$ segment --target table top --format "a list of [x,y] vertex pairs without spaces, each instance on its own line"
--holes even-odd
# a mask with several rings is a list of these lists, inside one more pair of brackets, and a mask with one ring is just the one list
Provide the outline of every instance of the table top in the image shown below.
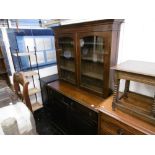
[[113,67],[110,68],[118,71],[124,71],[126,72],[139,74],[149,76],[155,77],[155,63],[149,62],[137,61],[131,60],[129,60]]

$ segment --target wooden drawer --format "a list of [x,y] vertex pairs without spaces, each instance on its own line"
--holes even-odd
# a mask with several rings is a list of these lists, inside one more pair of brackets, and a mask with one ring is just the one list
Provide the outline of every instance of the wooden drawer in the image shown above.
[[61,94],[53,90],[53,93],[52,91],[54,98],[55,98],[61,101],[64,101],[64,96]]
[[100,116],[100,134],[107,135],[142,135],[143,133],[127,125],[126,124],[119,121],[114,118],[102,113]]
[[85,118],[86,119],[90,119],[91,121],[98,122],[98,113],[82,105],[81,104],[74,101],[71,101],[70,106],[71,104],[71,110],[76,112],[77,114],[78,115],[79,115]]

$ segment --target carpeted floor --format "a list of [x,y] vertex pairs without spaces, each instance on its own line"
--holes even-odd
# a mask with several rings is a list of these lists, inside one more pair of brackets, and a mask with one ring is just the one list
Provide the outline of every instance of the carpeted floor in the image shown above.
[[34,116],[36,124],[36,129],[38,134],[41,135],[62,135],[66,134],[54,121],[54,120],[50,114],[49,112],[48,112],[43,108],[40,109],[34,112]]

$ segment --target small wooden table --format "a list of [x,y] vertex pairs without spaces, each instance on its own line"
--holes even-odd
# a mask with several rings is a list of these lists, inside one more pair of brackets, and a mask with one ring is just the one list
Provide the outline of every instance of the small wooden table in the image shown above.
[[[117,107],[125,111],[125,112],[129,112],[129,113],[145,120],[151,123],[155,124],[155,96],[152,98],[141,95],[135,94],[134,92],[132,96],[130,90],[129,92],[130,81],[133,81],[142,83],[147,84],[153,86],[155,86],[155,63],[146,62],[138,61],[127,61],[110,69],[115,69],[115,75],[114,94],[112,106],[113,110]],[[125,81],[125,87],[124,91],[120,97],[119,96],[119,91],[120,79],[124,79]],[[129,95],[130,93],[130,98],[131,97],[135,98],[129,104],[129,98],[128,100]],[[142,100],[141,101],[141,102],[138,101]]]

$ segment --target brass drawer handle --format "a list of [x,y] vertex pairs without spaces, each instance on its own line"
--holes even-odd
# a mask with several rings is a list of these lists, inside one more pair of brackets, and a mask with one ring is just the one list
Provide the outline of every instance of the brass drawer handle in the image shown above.
[[124,129],[118,129],[117,132],[118,135],[123,135],[124,133]]

